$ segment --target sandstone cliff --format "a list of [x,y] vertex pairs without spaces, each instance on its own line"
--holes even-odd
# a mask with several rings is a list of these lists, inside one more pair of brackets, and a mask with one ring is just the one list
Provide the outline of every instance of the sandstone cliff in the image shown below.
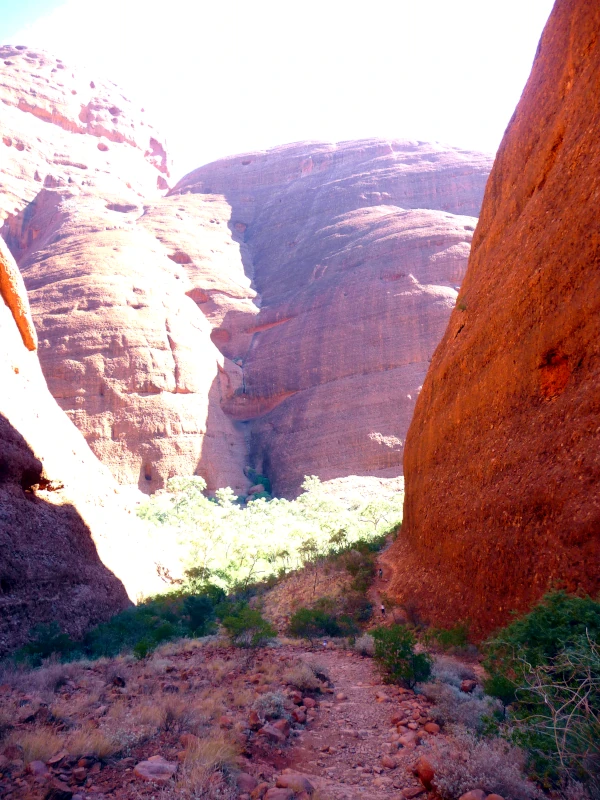
[[242,472],[246,460],[244,435],[220,409],[221,384],[237,386],[239,367],[227,363],[210,338],[212,327],[196,304],[194,273],[202,274],[204,261],[211,260],[211,279],[202,282],[203,289],[221,288],[225,299],[215,317],[253,306],[249,279],[244,274],[238,246],[228,229],[229,207],[217,197],[208,202],[161,200],[160,191],[167,189],[168,166],[165,145],[145,120],[143,110],[133,106],[114,85],[66,67],[59,59],[23,48],[3,47],[1,54],[0,98],[3,103],[3,174],[0,189],[0,212],[5,219],[1,233],[18,261],[26,284],[40,343],[39,356],[51,393],[85,436],[88,444],[121,483],[138,484],[145,492],[159,488],[170,475],[202,473],[211,489],[230,484],[240,492],[249,485]]
[[270,475],[276,493],[295,495],[305,474],[317,474],[325,480],[351,474],[391,477],[401,473],[404,438],[431,355],[442,334],[462,279],[491,159],[480,154],[418,142],[373,140],[334,144],[307,142],[224,159],[191,172],[167,197],[159,196],[169,172],[166,147],[138,110],[114,86],[63,65],[59,59],[25,49],[4,48],[0,93],[7,119],[4,145],[7,167],[1,190],[2,235],[16,257],[25,280],[40,344],[38,353],[51,392],[119,482],[154,491],[174,474],[202,474],[211,490],[228,484],[241,494],[250,487],[242,469],[248,464]]
[[153,570],[135,538],[136,519],[127,513],[109,471],[100,464],[48,392],[35,350],[35,336],[23,283],[13,259],[0,238],[0,333],[3,343],[0,359],[0,580],[0,655],[25,641],[32,625],[56,621],[74,637],[127,606],[129,602],[121,577],[133,599]]
[[600,195],[600,148],[597,131],[600,84],[600,6],[583,0],[558,0],[543,34],[528,84],[507,130],[488,183],[465,280],[445,334],[435,354],[409,430],[405,455],[405,523],[393,554],[396,570],[392,589],[400,599],[411,600],[433,623],[447,625],[470,619],[476,633],[486,633],[506,620],[510,610],[524,611],[552,586],[595,593],[600,587],[600,237],[598,222]]
[[172,191],[185,204],[191,196],[223,196],[231,206],[231,228],[243,242],[246,268],[251,270],[261,312],[244,325],[251,342],[238,336],[239,316],[226,314],[212,336],[224,354],[243,366],[243,386],[222,403],[227,414],[249,427],[251,463],[269,475],[277,493],[296,494],[305,474],[317,474],[325,480],[349,474],[389,477],[400,474],[405,434],[433,349],[441,336],[464,273],[472,234],[490,164],[486,155],[410,141],[368,140],[336,144],[301,143],[224,159],[191,172]]

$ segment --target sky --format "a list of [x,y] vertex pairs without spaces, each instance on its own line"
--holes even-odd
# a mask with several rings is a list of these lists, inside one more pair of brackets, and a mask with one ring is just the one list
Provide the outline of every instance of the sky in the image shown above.
[[495,153],[528,77],[539,38],[554,1],[548,0],[302,0],[101,0],[0,0],[0,43],[22,44],[49,51],[69,65],[81,65],[118,84],[130,99],[138,99],[149,121],[166,136],[176,179],[192,169],[221,157],[303,140],[337,141],[373,137],[418,139]]

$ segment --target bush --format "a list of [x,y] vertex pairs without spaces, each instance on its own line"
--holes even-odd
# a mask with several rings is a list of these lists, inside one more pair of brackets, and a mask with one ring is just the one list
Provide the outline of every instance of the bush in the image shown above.
[[342,635],[342,630],[338,621],[334,616],[318,608],[311,609],[307,608],[300,608],[291,616],[288,632],[291,636],[310,639],[311,641],[322,636],[338,636]]
[[416,642],[415,636],[407,627],[400,625],[394,625],[390,627],[380,627],[371,631],[375,644],[374,657],[379,663],[384,672],[388,682],[401,684],[411,689],[418,683],[427,680],[431,673],[431,659],[427,653],[416,653],[414,649]]
[[562,652],[547,664],[533,668],[524,676],[525,686],[518,688],[516,702],[511,709],[512,738],[528,750],[533,771],[537,778],[554,786],[582,781],[595,797],[600,797],[600,647],[589,639],[582,639],[572,647]]
[[429,683],[423,685],[422,690],[425,696],[435,704],[430,710],[431,717],[440,724],[458,724],[481,733],[484,729],[488,719],[501,714],[501,708],[498,701],[484,694],[481,688],[477,687],[472,693],[461,692],[457,686],[447,683]]
[[436,646],[443,650],[462,649],[468,645],[468,626],[465,624],[460,624],[450,628],[430,628],[424,632],[423,639],[429,645]]
[[437,681],[448,684],[459,688],[463,680],[477,680],[476,674],[470,666],[449,657],[439,655],[433,658],[432,677]]
[[600,636],[600,604],[588,597],[571,596],[563,592],[555,592],[548,595],[528,614],[510,624],[487,643],[487,669],[490,677],[485,684],[486,690],[510,706],[506,735],[527,749],[532,773],[548,786],[574,785],[581,781],[594,795],[600,796],[600,654],[598,643]]
[[369,634],[364,634],[356,639],[354,647],[357,652],[364,656],[373,657],[375,652],[375,639]]
[[242,605],[221,621],[226,630],[233,645],[246,648],[255,648],[263,646],[277,635],[276,629],[265,619],[257,609],[253,609],[246,605]]
[[286,684],[293,686],[302,691],[320,691],[321,687],[321,683],[314,670],[307,662],[302,662],[298,666],[288,669],[284,674],[283,679]]
[[57,656],[61,659],[66,660],[77,652],[78,644],[61,630],[58,622],[54,621],[49,624],[36,626],[30,630],[31,641],[18,650],[14,657],[18,661],[26,661],[32,666],[37,667],[41,665],[44,660],[53,656]]
[[487,655],[485,666],[492,680],[501,677],[503,681],[487,684],[488,692],[497,691],[500,686],[505,697],[509,696],[510,682],[514,691],[523,681],[523,677],[529,666],[533,668],[547,664],[564,650],[573,646],[587,636],[597,642],[600,638],[600,603],[589,598],[572,596],[561,591],[548,594],[532,611],[503,629],[492,639],[487,642]]
[[285,707],[285,698],[281,692],[267,692],[256,699],[252,707],[262,717],[268,719],[278,719],[286,716]]
[[474,788],[482,789],[487,793],[498,793],[506,800],[530,800],[543,796],[531,782],[527,781],[523,772],[525,761],[523,752],[500,738],[480,739],[463,728],[457,727],[451,736],[435,738],[427,755],[435,771],[434,787],[444,800],[454,800]]

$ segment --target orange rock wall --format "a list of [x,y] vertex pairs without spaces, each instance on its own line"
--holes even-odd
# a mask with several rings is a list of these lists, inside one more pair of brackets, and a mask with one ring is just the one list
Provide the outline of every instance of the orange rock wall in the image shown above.
[[595,593],[600,589],[600,153],[597,99],[600,95],[600,5],[586,0],[558,0],[543,33],[531,76],[503,139],[487,187],[465,279],[445,334],[436,352],[415,409],[405,448],[405,521],[392,555],[396,569],[391,589],[400,600],[410,600],[426,619],[443,626],[469,619],[476,634],[485,634],[508,619],[510,610],[525,611],[552,586]]

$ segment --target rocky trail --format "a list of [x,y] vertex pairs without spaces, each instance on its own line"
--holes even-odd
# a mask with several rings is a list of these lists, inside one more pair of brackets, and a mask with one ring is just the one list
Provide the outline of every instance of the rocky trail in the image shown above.
[[290,768],[306,777],[325,798],[341,800],[365,796],[376,800],[402,796],[412,798],[426,791],[411,770],[419,757],[420,741],[439,734],[439,727],[428,718],[428,701],[409,691],[383,684],[372,660],[344,651],[327,650],[320,654],[306,653],[306,660],[319,666],[328,673],[334,687],[331,701],[323,700],[318,705],[318,713],[313,723],[298,736],[298,743],[290,753]]

